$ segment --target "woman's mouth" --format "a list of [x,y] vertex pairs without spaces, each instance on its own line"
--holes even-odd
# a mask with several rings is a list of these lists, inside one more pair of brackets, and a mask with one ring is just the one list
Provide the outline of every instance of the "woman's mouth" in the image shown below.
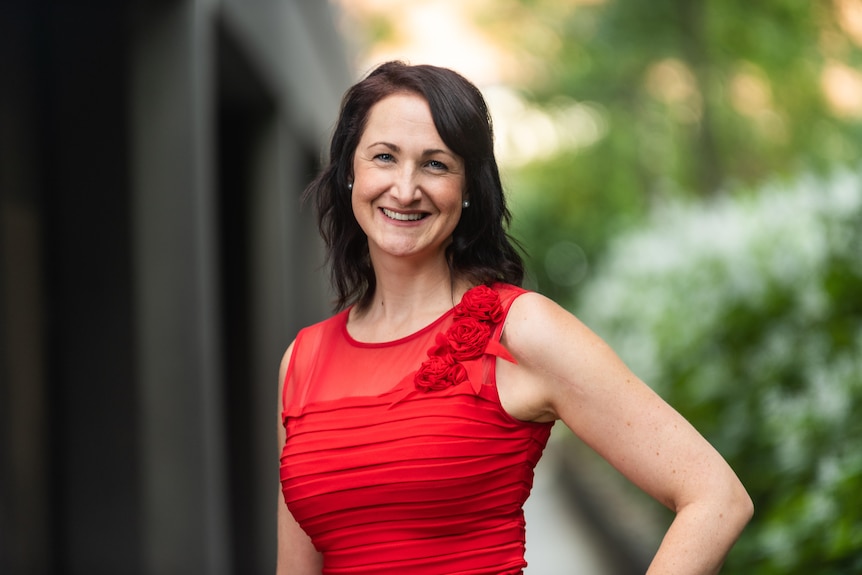
[[385,208],[381,208],[381,209],[385,216],[391,219],[399,221],[416,221],[421,219],[427,215],[423,213],[411,213],[407,214],[398,212]]

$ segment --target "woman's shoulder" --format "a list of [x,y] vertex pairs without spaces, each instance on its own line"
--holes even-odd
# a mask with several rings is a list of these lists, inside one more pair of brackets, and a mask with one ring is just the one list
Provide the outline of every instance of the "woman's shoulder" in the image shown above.
[[507,343],[515,353],[541,357],[556,350],[580,344],[594,343],[598,337],[572,313],[548,297],[534,291],[523,290],[512,302],[507,315],[505,331]]
[[343,332],[349,310],[350,309],[346,309],[318,322],[302,327],[297,333],[295,338],[286,351],[284,355],[283,361],[289,361],[291,356],[295,355],[294,349],[302,350],[307,353],[310,348],[315,349],[319,348],[322,342],[329,341]]
[[341,330],[346,321],[351,309],[349,307],[326,318],[301,328],[297,334],[297,340],[310,334],[319,334],[328,332]]
[[491,286],[499,295],[501,303],[508,309],[528,315],[539,313],[544,317],[548,314],[568,313],[551,299],[536,291],[512,284],[504,283],[496,283]]
[[329,317],[300,329],[295,338],[289,345],[282,356],[280,367],[280,381],[282,385],[291,373],[301,372],[312,362],[320,349],[324,348],[336,338],[342,332],[349,310],[344,310]]
[[506,323],[508,331],[513,323],[520,325],[520,329],[531,328],[541,329],[550,322],[555,323],[568,320],[574,316],[548,297],[538,292],[516,285],[504,283],[497,283],[490,286],[499,294],[500,302],[506,312]]

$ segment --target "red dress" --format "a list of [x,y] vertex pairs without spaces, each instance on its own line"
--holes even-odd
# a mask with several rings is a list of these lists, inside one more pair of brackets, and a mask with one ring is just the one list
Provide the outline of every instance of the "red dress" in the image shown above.
[[525,290],[499,283],[491,289],[481,285],[466,294],[460,304],[417,333],[389,343],[361,343],[351,338],[346,328],[347,310],[298,333],[285,381],[283,421],[288,436],[281,455],[280,473],[283,493],[289,510],[324,557],[323,574],[426,575],[520,574],[524,566],[525,525],[522,507],[532,486],[534,468],[546,444],[552,423],[525,423],[507,415],[500,403],[495,384],[496,357],[514,361],[499,342],[504,320],[512,301]]

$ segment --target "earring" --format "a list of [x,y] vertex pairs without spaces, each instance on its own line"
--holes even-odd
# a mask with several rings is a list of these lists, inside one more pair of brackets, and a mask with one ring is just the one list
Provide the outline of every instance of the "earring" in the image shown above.
[[462,203],[463,208],[467,208],[471,205],[470,204],[469,200],[464,200]]
[[350,182],[347,187],[348,187],[348,190],[352,190],[353,188],[353,184],[354,183]]

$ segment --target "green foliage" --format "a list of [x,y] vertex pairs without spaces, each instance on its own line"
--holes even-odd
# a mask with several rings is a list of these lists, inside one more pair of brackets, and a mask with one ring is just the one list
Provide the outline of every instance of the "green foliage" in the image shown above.
[[791,186],[772,185],[750,195],[695,204],[674,202],[652,216],[646,228],[620,237],[581,294],[579,314],[619,352],[632,368],[687,417],[728,459],[755,500],[755,518],[732,553],[723,572],[751,575],[806,574],[851,575],[862,571],[862,417],[862,184],[862,174],[843,173],[827,181],[808,177]]
[[[512,173],[506,180],[514,215],[512,233],[526,246],[528,267],[533,275],[534,287],[561,303],[573,303],[575,294],[571,290],[571,285],[562,284],[552,278],[549,268],[567,263],[554,261],[553,249],[563,243],[578,245],[584,252],[588,272],[590,263],[599,258],[609,237],[620,232],[639,220],[647,207],[645,200],[622,192],[632,186],[635,182],[625,180],[631,174],[615,170],[607,163],[613,160],[611,155],[601,153],[609,143],[604,142],[574,158],[557,156],[541,162],[534,162]],[[607,174],[608,187],[603,191],[590,184],[596,170]]]
[[[631,139],[635,145],[613,146],[607,150],[615,155],[617,169],[634,170],[641,184],[635,193],[662,193],[669,178],[675,189],[713,194],[730,179],[754,183],[777,173],[789,173],[821,155],[815,131],[847,135],[852,132],[852,123],[837,121],[825,105],[819,81],[825,60],[838,57],[850,61],[860,52],[838,26],[833,3],[798,0],[695,2],[688,0],[626,1],[606,2],[561,12],[555,1],[532,2],[532,17],[541,19],[560,39],[553,52],[527,40],[525,50],[535,49],[548,59],[546,70],[528,91],[538,103],[548,103],[562,94],[601,104],[609,119],[611,139]],[[835,39],[827,54],[821,46],[824,33]],[[849,145],[860,152],[858,141]]]
[[862,119],[830,108],[822,79],[829,65],[835,62],[858,70],[862,55],[859,44],[841,25],[839,4],[831,1],[785,0],[698,2],[682,0],[579,2],[501,0],[486,18],[487,29],[519,47],[519,59],[530,63],[531,77],[522,92],[537,105],[552,109],[561,97],[591,103],[601,113],[605,137],[589,149],[560,150],[559,157],[529,165],[514,173],[512,187],[518,195],[517,231],[532,255],[531,266],[538,289],[563,302],[575,300],[578,292],[556,283],[544,269],[549,252],[561,238],[573,238],[584,250],[591,264],[600,259],[607,241],[618,232],[619,226],[636,221],[654,204],[670,198],[712,197],[739,186],[757,186],[771,179],[805,171],[823,174],[839,165],[852,165],[862,154]]

